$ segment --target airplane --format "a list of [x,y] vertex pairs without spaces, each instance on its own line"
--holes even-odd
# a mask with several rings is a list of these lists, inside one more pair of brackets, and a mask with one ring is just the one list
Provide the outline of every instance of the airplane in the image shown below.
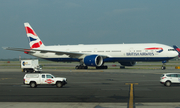
[[40,58],[52,61],[61,62],[77,62],[81,63],[74,68],[79,69],[88,69],[88,66],[96,67],[96,69],[107,69],[108,67],[104,64],[108,62],[118,62],[121,64],[120,68],[125,68],[125,66],[132,66],[136,65],[136,63],[140,61],[145,62],[158,61],[162,61],[163,65],[162,65],[161,69],[166,69],[165,64],[168,60],[175,58],[178,54],[176,50],[173,48],[169,46],[163,44],[155,43],[148,43],[122,44],[101,44],[85,45],[81,44],[77,45],[61,45],[49,46],[45,46],[38,36],[28,22],[24,24],[25,28],[29,42],[30,48],[26,49],[27,48],[20,48],[4,47],[4,49],[8,50],[21,51],[27,54]]

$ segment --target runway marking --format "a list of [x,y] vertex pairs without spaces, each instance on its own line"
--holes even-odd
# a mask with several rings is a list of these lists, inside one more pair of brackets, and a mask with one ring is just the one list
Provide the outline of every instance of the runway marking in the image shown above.
[[130,85],[130,89],[129,96],[128,108],[135,108],[134,97],[134,89],[133,91],[134,85],[138,85],[138,83],[127,83],[124,85]]

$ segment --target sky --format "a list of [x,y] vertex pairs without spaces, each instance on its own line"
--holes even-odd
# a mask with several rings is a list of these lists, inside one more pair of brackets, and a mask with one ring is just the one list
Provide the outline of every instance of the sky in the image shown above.
[[[1,0],[0,5],[0,47],[10,47],[25,48],[29,48],[29,45],[24,26],[24,22],[29,22],[32,27],[45,45],[65,45],[88,44],[105,44],[138,43],[158,43],[165,44],[171,46],[175,45],[180,46],[180,6],[179,7],[180,1],[178,0],[172,0],[174,1],[166,0]],[[22,52],[11,51],[0,48],[0,59],[18,58],[20,56],[23,58],[28,58],[33,57]]]

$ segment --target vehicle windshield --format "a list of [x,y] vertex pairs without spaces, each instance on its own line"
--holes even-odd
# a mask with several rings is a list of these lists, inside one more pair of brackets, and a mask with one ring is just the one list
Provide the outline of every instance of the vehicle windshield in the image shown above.
[[51,76],[55,78],[54,74],[53,76],[52,74]]
[[160,76],[163,77],[165,75],[163,74]]

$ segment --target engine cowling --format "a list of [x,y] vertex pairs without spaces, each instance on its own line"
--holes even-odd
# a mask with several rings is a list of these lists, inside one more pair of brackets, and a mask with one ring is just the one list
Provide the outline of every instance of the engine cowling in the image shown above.
[[85,57],[84,60],[84,64],[87,66],[101,66],[103,63],[103,58],[101,56],[97,55],[89,55]]
[[126,66],[132,66],[136,65],[136,62],[119,62],[121,65]]

